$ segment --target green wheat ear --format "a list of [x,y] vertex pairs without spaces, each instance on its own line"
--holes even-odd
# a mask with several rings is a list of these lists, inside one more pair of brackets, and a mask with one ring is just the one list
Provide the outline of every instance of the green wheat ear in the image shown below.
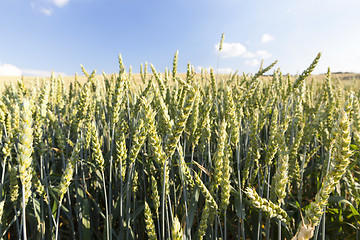
[[174,219],[172,227],[172,239],[177,240],[181,240],[183,239],[183,235],[181,225],[177,216],[175,216]]
[[176,77],[177,71],[178,58],[178,55],[179,51],[175,51],[177,52],[174,54],[173,64],[173,68],[172,73],[173,81]]
[[73,173],[74,175],[76,160],[77,162],[79,155],[78,157],[81,147],[82,139],[79,139],[74,148],[71,156],[67,163],[65,170],[61,178],[60,184],[59,187],[59,193],[58,193],[60,201],[61,202],[64,196],[68,190],[68,188],[70,184],[73,179]]
[[22,184],[25,191],[23,191],[24,196],[25,200],[26,205],[31,194],[32,167],[33,139],[33,131],[32,127],[33,123],[31,109],[30,100],[24,99],[22,104],[20,118],[19,134],[18,155],[17,157],[20,180]]
[[226,121],[223,121],[220,126],[220,133],[217,147],[216,152],[213,158],[214,172],[214,186],[216,190],[222,183],[224,179],[223,180],[224,167],[225,149],[226,145],[227,137],[226,129],[227,125]]
[[210,213],[210,203],[207,201],[205,201],[205,205],[202,211],[202,213],[200,223],[198,230],[198,239],[201,240],[202,240],[205,234],[208,227],[208,220]]
[[223,32],[222,34],[219,46],[219,51],[223,50],[222,49],[223,44],[225,36],[225,35]]
[[16,201],[18,200],[19,192],[19,187],[17,174],[16,167],[15,167],[10,164],[8,164],[8,168],[10,184],[10,200],[16,207]]
[[321,53],[318,53],[316,57],[307,69],[303,71],[303,72],[296,80],[293,85],[292,90],[293,91],[298,88],[307,77],[311,74],[318,63],[319,60],[321,56]]
[[275,217],[282,221],[283,222],[288,222],[289,220],[288,214],[278,205],[264,198],[260,197],[254,189],[248,187],[245,189],[245,193],[249,199],[251,204],[255,207],[255,208],[260,209],[264,212],[271,218]]
[[150,240],[157,240],[157,236],[155,230],[155,226],[154,222],[152,218],[152,215],[151,210],[147,202],[145,200],[144,218],[146,226],[146,231],[148,236]]

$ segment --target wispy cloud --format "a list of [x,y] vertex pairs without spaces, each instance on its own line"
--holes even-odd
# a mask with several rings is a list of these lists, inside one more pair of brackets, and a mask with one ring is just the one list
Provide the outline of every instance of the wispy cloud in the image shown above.
[[27,76],[31,76],[46,77],[50,77],[53,73],[56,76],[62,75],[60,76],[67,76],[67,74],[62,72],[57,72],[42,70],[27,69],[23,69],[22,71],[23,75]]
[[4,63],[5,64],[0,64],[0,76],[21,76],[22,74],[22,73],[21,69],[13,65]]
[[262,59],[266,59],[271,57],[273,55],[268,52],[269,51],[263,50],[258,50],[257,52],[256,50],[256,55]]
[[[232,43],[224,42],[222,46],[222,50],[220,52],[220,56],[224,58],[237,57],[242,55],[246,53],[247,51],[245,46],[240,43]],[[219,43],[215,45],[215,51],[218,51],[219,47]]]
[[57,75],[67,76],[67,74],[63,72],[55,72],[43,70],[29,69],[22,69],[14,65],[6,63],[1,64],[0,62],[0,76],[29,76],[46,77],[50,77],[54,72],[54,75],[59,76]]
[[247,60],[244,62],[246,66],[258,66],[260,63],[260,61],[256,59],[250,59],[252,60]]
[[[233,69],[229,67],[227,67],[223,68],[213,69],[215,73],[217,71],[218,73],[223,74],[228,74],[236,72],[233,70],[235,69]],[[204,69],[208,72],[210,72],[210,67],[206,67],[198,66],[196,68],[198,72],[201,72],[202,69]]]
[[61,8],[62,7],[68,4],[69,0],[52,0],[51,2],[56,5],[56,6]]
[[70,0],[36,0],[32,2],[31,3],[31,7],[36,10],[44,14],[49,16],[53,14],[54,8],[61,8],[65,6],[69,3]]
[[39,11],[46,15],[50,16],[52,14],[53,10],[52,8],[44,8],[42,7],[38,9]]
[[[273,55],[266,50],[264,50],[248,51],[244,45],[240,43],[232,43],[224,42],[222,46],[222,50],[220,52],[220,56],[223,58],[231,58],[240,57],[246,59],[243,64],[246,66],[254,67],[260,65],[261,58],[262,59],[267,59],[271,57]],[[274,39],[275,38],[268,34],[264,34],[262,38],[262,42],[266,42],[270,41]],[[235,71],[231,68],[222,68],[218,69],[219,74],[220,73],[230,73]],[[218,52],[219,47],[219,43],[214,45],[215,52]],[[201,69],[201,67],[198,67],[199,72]],[[210,69],[208,68],[204,68],[208,70]]]
[[[231,68],[229,67],[225,68],[221,68],[217,69],[218,73],[223,74],[228,74],[236,72]],[[215,70],[216,72],[216,69]]]
[[256,56],[257,55],[251,52],[245,52],[247,53],[243,54],[243,57],[248,58],[255,58]]
[[266,43],[271,41],[275,39],[272,35],[268,34],[263,34],[261,40],[261,42]]

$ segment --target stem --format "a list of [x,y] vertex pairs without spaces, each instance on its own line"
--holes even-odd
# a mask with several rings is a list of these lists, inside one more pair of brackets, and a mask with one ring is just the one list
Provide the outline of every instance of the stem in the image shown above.
[[237,165],[238,181],[239,185],[240,192],[239,190],[240,207],[240,211],[241,229],[241,237],[242,239],[246,239],[245,236],[244,218],[243,211],[242,193],[241,179],[240,164],[240,140],[236,147],[236,151]]
[[281,240],[281,220],[278,220],[278,239]]
[[57,211],[56,222],[55,236],[55,240],[58,240],[58,235],[59,221],[60,211],[62,204],[62,199],[60,199],[59,204]]
[[110,216],[109,215],[109,211],[107,199],[106,187],[105,180],[104,171],[102,171],[103,184],[104,192],[105,212],[106,210],[106,226],[107,236],[107,240],[109,240],[111,238],[110,235],[110,225],[109,220]]
[[19,240],[21,240],[21,236],[19,223],[17,215],[18,210],[17,212],[17,210],[15,206],[14,208],[15,216],[14,216],[16,223],[17,229],[16,227],[17,231],[17,235]]
[[23,227],[23,239],[25,240],[27,239],[26,230],[26,213],[25,196],[25,187],[26,186],[22,185],[22,219],[23,225],[22,223]]
[[[260,175],[259,171],[257,174],[259,187],[260,192],[259,195],[261,197],[263,197],[264,189],[265,185],[264,187],[266,176],[264,176],[264,180],[263,181],[262,186],[261,188],[260,184],[261,186]],[[263,224],[261,223],[262,217],[262,211],[260,208],[258,219],[257,237],[257,239],[260,239],[261,225]]]
[[[268,177],[267,184],[267,188],[266,199],[269,200],[270,196],[270,174],[271,166],[269,165],[267,169],[267,179]],[[266,227],[265,225],[266,231],[266,240],[269,240],[270,238],[270,220],[268,217],[266,220]]]
[[[220,222],[220,217],[218,215],[215,217],[215,221],[219,223],[220,227],[220,237],[221,235],[220,239],[226,239],[222,237],[224,236],[223,233]],[[215,236],[217,236],[216,234]]]
[[326,225],[325,219],[326,215],[325,217],[326,213],[326,207],[325,207],[323,216],[322,227],[322,240],[325,240],[325,236],[326,234],[325,235]]
[[[112,181],[113,155],[114,143],[115,129],[115,125],[116,125],[115,123],[113,124],[111,141],[110,154],[110,171],[108,191],[109,191],[108,208],[108,212],[107,223],[109,228],[108,230],[110,234],[112,231],[112,221],[111,217],[112,213]],[[104,170],[103,172],[104,190],[105,193],[106,191],[105,181],[104,174]],[[112,234],[111,234],[107,237],[111,240],[112,238]],[[106,199],[105,201],[107,201]],[[106,196],[106,193],[105,194]]]
[[[186,182],[184,180],[183,171],[180,171],[181,179],[183,187],[184,203],[185,212],[186,220],[186,234],[187,239],[191,240],[191,226],[189,224],[189,219],[187,205],[187,199]],[[181,165],[180,160],[180,156],[179,158],[179,162],[178,163],[180,167]],[[191,165],[194,160],[192,159],[191,158]],[[194,146],[191,151],[194,152]],[[192,157],[193,158],[193,154],[192,152]],[[192,169],[192,165],[191,166],[191,170]],[[177,146],[180,147],[181,149],[181,146]]]
[[[190,165],[190,169],[193,169],[193,165],[194,159],[193,161],[194,153],[194,149],[195,147],[193,143],[192,145],[191,160]],[[186,152],[184,151],[183,151],[184,153]],[[192,172],[191,173],[193,176]],[[184,157],[185,159],[185,156]]]
[[44,176],[47,176],[46,169],[45,161],[43,157],[41,156],[40,155],[41,174],[42,178],[44,181],[45,188],[47,197],[47,203],[49,215],[50,228],[49,229],[53,230],[53,224],[57,225],[56,224],[56,221],[53,214],[52,213],[50,203],[49,190],[47,178]]
[[[215,218],[215,232],[214,236],[217,237],[218,235],[218,226],[217,215]],[[215,195],[217,200],[218,196],[218,189],[217,189]],[[220,225],[220,229],[221,229],[221,225],[219,224]]]
[[130,168],[129,166],[129,171],[127,183],[126,190],[126,228],[126,239],[129,239],[130,229],[130,214],[131,208],[130,204],[131,198],[131,181],[134,169],[134,163],[131,163]]
[[[166,211],[167,221],[168,233],[169,239],[171,235],[172,237],[171,233],[171,230],[169,218],[169,211],[170,213],[170,217],[172,221],[173,222],[174,222],[173,220],[173,216],[171,208],[171,202],[169,196],[167,196],[167,201],[169,204],[169,208],[167,204],[166,206]],[[170,212],[169,210],[170,208]]]
[[159,234],[161,232],[160,225],[159,215],[157,213],[157,218],[158,230]]
[[301,162],[300,175],[300,184],[298,192],[298,201],[300,209],[301,209],[302,203],[302,194],[303,182],[304,166],[306,159],[306,153],[307,147],[305,144],[304,149],[304,156]]
[[162,239],[165,240],[165,196],[166,198],[165,189],[165,183],[166,167],[166,163],[167,159],[164,163],[163,168],[164,169],[163,172],[163,181],[162,186],[163,184],[162,199]]
[[[7,158],[7,157],[3,160],[2,165],[2,173],[1,180],[0,193],[2,193],[4,181],[5,173],[5,166]],[[2,194],[0,194],[0,200],[2,200]]]
[[120,220],[119,218],[120,227],[119,227],[120,229],[119,236],[122,237],[120,236],[122,232],[123,222],[123,190],[122,173],[123,169],[122,168],[122,161],[120,161],[120,172],[119,176],[120,182],[120,195],[119,199],[120,201],[119,210],[120,214],[119,216]]
[[[2,164],[2,168],[3,168],[1,180],[0,193],[0,202],[2,199],[2,194],[1,194],[3,191],[4,180],[5,174],[5,166],[7,158],[8,157],[5,157]],[[2,231],[2,225],[0,221],[0,234]]]
[[227,239],[227,225],[226,227],[227,220],[226,222],[227,212],[225,208],[224,213],[224,239]]

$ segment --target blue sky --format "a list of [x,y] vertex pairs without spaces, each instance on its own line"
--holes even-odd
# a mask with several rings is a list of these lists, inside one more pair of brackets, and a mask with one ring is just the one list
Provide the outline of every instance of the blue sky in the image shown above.
[[178,72],[185,72],[188,61],[198,70],[212,66],[216,68],[218,61],[217,45],[221,38],[221,34],[225,32],[225,40],[219,60],[219,72],[236,71],[250,73],[256,73],[263,58],[265,66],[278,59],[277,67],[284,73],[301,73],[312,61],[318,52],[324,53],[314,73],[324,73],[329,66],[332,71],[345,71],[360,72],[360,1],[355,0],[204,0],[42,0],[0,0],[0,75],[28,75],[49,76],[52,71],[66,75],[72,75],[81,71],[80,63],[89,71],[96,69],[98,73],[111,73],[118,72],[118,53],[122,55],[126,67],[132,66],[134,72],[139,72],[140,64],[145,62],[152,63],[158,71],[163,72],[166,66],[171,69],[174,52],[179,51]]

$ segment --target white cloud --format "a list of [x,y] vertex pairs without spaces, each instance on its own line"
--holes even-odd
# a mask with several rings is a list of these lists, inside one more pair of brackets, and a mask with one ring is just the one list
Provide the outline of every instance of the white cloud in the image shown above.
[[56,5],[56,6],[61,8],[62,7],[68,4],[69,0],[52,0],[52,3]]
[[[225,68],[220,68],[218,69],[218,73],[223,74],[228,74],[236,72],[231,68],[229,67]],[[216,69],[213,70],[216,71]]]
[[[5,63],[1,64],[0,62],[0,76],[23,76],[21,75],[28,76],[46,77],[50,77],[52,73],[52,71],[41,70],[29,69],[21,69],[18,67],[14,65]],[[55,77],[56,76],[60,75],[65,76],[67,76],[67,74],[62,72],[54,72]]]
[[13,65],[9,64],[0,64],[0,76],[21,76],[22,74],[22,70],[17,67]]
[[52,8],[39,8],[38,10],[46,15],[50,16],[52,14],[53,10]]
[[266,59],[271,57],[273,55],[271,54],[265,50],[258,50],[257,52],[256,50],[256,55],[260,57],[262,59]]
[[[223,58],[240,57],[247,59],[244,63],[247,66],[252,66],[252,67],[260,65],[260,59],[266,59],[271,58],[272,54],[265,50],[259,50],[252,52],[247,50],[245,46],[240,43],[230,43],[224,42],[222,48],[220,52],[220,56]],[[218,71],[220,73],[227,73],[234,72],[234,70],[230,68],[219,68]],[[265,42],[271,41],[274,38],[268,34],[264,34],[263,37],[262,41]],[[215,52],[219,52],[219,44],[216,44],[215,46],[214,44]],[[201,71],[201,67],[198,67],[198,71]],[[204,68],[208,71],[209,71],[209,68]],[[216,71],[215,68],[214,71]]]
[[252,60],[247,60],[243,63],[245,63],[245,65],[250,66],[258,66],[260,63],[260,61],[256,59],[250,59]]
[[68,4],[70,0],[35,0],[31,2],[31,7],[36,10],[44,14],[49,16],[52,15],[54,9],[53,9],[54,7],[61,8]]
[[35,10],[42,13],[43,14],[47,15],[48,16],[52,15],[53,11],[53,9],[48,3],[41,1],[37,1],[35,2],[31,2],[31,7]]
[[[220,52],[220,56],[224,57],[222,58],[236,57],[240,56],[246,53],[247,51],[245,47],[245,46],[240,43],[230,43],[224,42],[222,46],[222,50]],[[215,51],[218,51],[219,47],[219,43],[215,45]]]
[[[51,76],[53,72],[51,71],[40,70],[28,69],[22,69],[23,75],[30,76],[45,77],[49,77]],[[64,76],[67,76],[67,74],[62,72],[54,72],[55,77],[56,76],[60,75]]]
[[248,58],[255,58],[256,56],[254,53],[250,52],[246,52],[243,56],[243,57]]
[[269,34],[263,34],[261,40],[261,42],[266,43],[271,41],[274,40],[274,37]]
[[[259,57],[263,59],[266,59],[271,57],[272,56],[268,51],[264,50],[258,50],[254,53],[249,51],[247,51],[246,47],[240,43],[230,43],[224,42],[222,48],[220,52],[220,56],[223,58],[227,58],[236,57],[240,56],[246,58],[250,58],[250,59]],[[219,47],[219,43],[214,46],[215,50],[215,52],[218,52]],[[269,42],[269,37],[273,38],[269,35],[264,39]]]
[[[232,69],[233,68],[227,67],[225,68],[217,68],[219,69],[213,68],[214,73],[218,72],[220,74],[228,74],[236,72]],[[203,69],[208,72],[210,72],[210,67],[206,67],[198,66],[196,68],[198,72],[201,72],[202,68]]]

